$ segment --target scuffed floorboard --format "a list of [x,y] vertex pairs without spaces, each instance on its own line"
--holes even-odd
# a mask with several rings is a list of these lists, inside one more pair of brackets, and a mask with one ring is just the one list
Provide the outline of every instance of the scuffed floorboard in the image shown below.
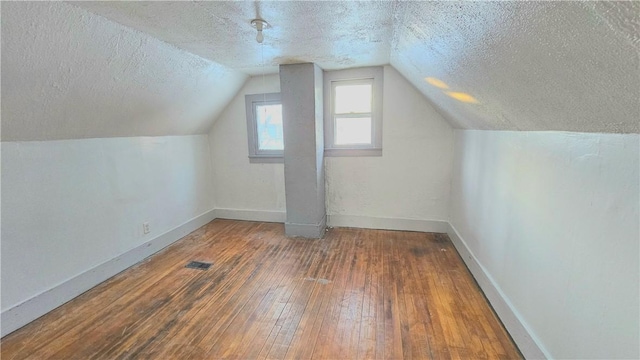
[[[517,359],[521,355],[488,304],[446,235],[426,233],[343,228],[330,229],[323,240],[288,239],[283,235],[283,224],[222,220],[214,220],[148,260],[118,275],[32,323],[2,339],[1,350],[2,359],[120,359],[131,358],[180,359],[258,359],[266,358],[325,359],[394,359],[405,358],[438,359]],[[214,264],[207,270],[184,268],[192,260]]]

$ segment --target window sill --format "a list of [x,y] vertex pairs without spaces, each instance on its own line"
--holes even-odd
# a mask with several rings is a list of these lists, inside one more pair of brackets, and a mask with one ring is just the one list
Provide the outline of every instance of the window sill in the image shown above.
[[249,159],[250,163],[284,163],[284,159],[283,156],[249,156]]
[[331,148],[333,149],[324,149],[324,157],[355,157],[376,156],[382,156],[382,148],[354,149]]

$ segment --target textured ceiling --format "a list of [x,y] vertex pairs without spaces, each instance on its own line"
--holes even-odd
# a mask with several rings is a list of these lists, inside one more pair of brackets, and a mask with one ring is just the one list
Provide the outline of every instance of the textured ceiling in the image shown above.
[[[190,52],[251,75],[278,72],[278,64],[313,62],[325,69],[340,69],[352,67],[388,64],[393,25],[394,2],[363,2],[351,1],[307,2],[301,1],[175,2],[109,1],[105,2],[76,2],[72,3],[105,17],[147,33]],[[256,41],[256,31],[249,22],[258,16],[268,21],[271,27],[263,32],[265,39],[262,48]]]
[[[24,140],[92,137],[183,134],[205,132],[248,75],[277,72],[278,63],[315,62],[326,70],[390,63],[425,95],[452,125],[462,128],[518,130],[551,130],[624,133],[639,133],[640,105],[639,51],[640,47],[640,2],[361,2],[349,1],[327,2],[157,2],[117,1],[70,3],[2,3],[2,140]],[[249,21],[259,15],[273,26],[265,31],[264,46],[258,45]]]
[[[396,27],[390,62],[397,69],[440,109],[441,113],[457,127],[479,129],[522,130],[555,130],[589,132],[638,132],[640,117],[640,83],[639,62],[640,28],[640,2],[615,3],[543,2],[413,2],[403,4],[395,19]],[[464,103],[449,96],[446,91],[469,94],[476,103]],[[431,81],[440,88],[424,81],[427,76],[443,82]]]
[[2,140],[47,140],[110,137],[201,134],[207,132],[214,120],[244,83],[246,75],[192,54],[149,36],[68,4],[57,2],[2,2],[2,85]]
[[[262,73],[262,48],[254,41],[255,31],[248,25],[251,19],[259,15],[271,23],[272,28],[265,31],[264,56],[267,72],[277,72],[277,63],[314,62],[326,70],[389,63],[397,69],[423,93],[454,126],[462,128],[518,130],[558,130],[592,132],[638,132],[640,85],[638,65],[640,2],[362,2],[350,1],[328,2],[92,2],[74,3],[113,20],[138,29],[200,56],[252,75]],[[440,88],[423,81],[430,76]]]

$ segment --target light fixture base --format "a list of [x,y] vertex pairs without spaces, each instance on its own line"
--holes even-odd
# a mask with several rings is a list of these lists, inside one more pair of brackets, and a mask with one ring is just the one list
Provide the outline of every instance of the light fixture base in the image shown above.
[[255,28],[260,31],[261,30],[267,29],[271,27],[269,23],[265,20],[263,19],[257,18],[252,20],[251,21],[251,26]]

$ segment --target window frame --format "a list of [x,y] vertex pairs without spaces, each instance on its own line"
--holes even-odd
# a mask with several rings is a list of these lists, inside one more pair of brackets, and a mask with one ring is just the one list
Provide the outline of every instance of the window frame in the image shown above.
[[262,105],[269,105],[278,104],[282,105],[280,93],[266,93],[262,94],[249,94],[245,95],[245,102],[248,140],[248,156],[251,163],[284,163],[284,150],[262,150],[259,148],[258,127],[256,113],[256,107]]
[[[365,68],[359,68],[324,72],[324,104],[325,156],[382,156],[382,121],[383,109],[382,105],[383,95],[383,67],[367,67]],[[335,123],[336,115],[334,111],[335,105],[335,86],[340,85],[370,83],[372,84],[372,96],[371,123],[372,125],[371,144],[361,144],[339,145],[335,143],[336,135],[336,127]],[[361,115],[365,113],[357,113]]]

